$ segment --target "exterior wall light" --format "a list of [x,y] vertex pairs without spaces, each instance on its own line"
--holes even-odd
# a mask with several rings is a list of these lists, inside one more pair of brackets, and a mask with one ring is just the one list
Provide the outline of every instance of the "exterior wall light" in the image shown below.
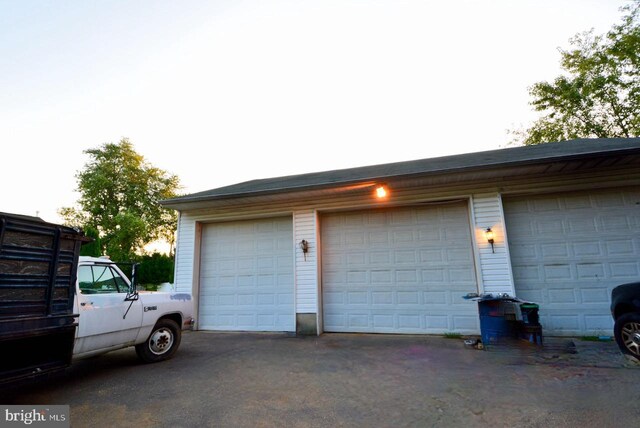
[[491,228],[492,227],[487,227],[487,228],[485,231],[485,236],[487,240],[487,242],[491,245],[492,251],[492,253],[495,253],[494,242],[494,233]]
[[381,186],[376,187],[376,196],[378,199],[382,199],[386,197],[388,195],[388,191],[386,187],[383,185],[379,185]]
[[308,241],[303,239],[299,244],[300,248],[303,253],[304,259],[306,262],[306,258],[308,251],[309,253],[309,243]]

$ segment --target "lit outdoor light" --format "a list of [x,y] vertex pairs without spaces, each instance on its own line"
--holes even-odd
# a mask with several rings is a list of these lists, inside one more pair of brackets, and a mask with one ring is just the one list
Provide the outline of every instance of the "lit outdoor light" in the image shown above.
[[485,236],[487,240],[487,242],[491,245],[492,251],[492,253],[495,253],[494,244],[494,233],[491,228],[492,227],[487,227],[487,228],[485,231]]
[[381,198],[385,198],[387,195],[387,190],[384,185],[383,187],[382,185],[376,188],[376,196],[381,199]]

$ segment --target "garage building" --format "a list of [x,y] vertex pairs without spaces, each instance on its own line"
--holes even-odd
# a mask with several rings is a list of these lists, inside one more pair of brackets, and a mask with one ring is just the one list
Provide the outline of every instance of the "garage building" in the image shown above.
[[[539,303],[542,327],[548,335],[610,335],[613,325],[609,311],[610,290],[618,284],[640,280],[640,138],[580,140],[250,181],[164,201],[164,205],[179,211],[176,263],[176,288],[195,294],[197,329],[223,331],[281,331],[314,334],[329,332],[409,333],[414,334],[479,333],[478,305],[462,298],[468,293],[506,293]],[[488,228],[493,236],[493,242],[488,241]]]

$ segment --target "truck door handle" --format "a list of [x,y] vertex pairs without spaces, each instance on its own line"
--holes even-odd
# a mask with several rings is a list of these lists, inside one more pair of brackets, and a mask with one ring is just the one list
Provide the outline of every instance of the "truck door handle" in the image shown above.
[[88,305],[92,305],[94,303],[92,302],[81,302],[81,306],[84,306],[88,304]]

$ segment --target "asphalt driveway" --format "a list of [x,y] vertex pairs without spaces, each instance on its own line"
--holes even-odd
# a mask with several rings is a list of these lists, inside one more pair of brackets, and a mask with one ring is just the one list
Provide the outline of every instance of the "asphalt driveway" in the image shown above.
[[576,426],[620,427],[635,425],[640,418],[640,368],[621,356],[613,343],[587,342],[549,339],[544,351],[535,351],[528,346],[492,349],[483,351],[465,348],[461,340],[427,336],[328,334],[318,337],[297,337],[279,334],[266,334],[189,332],[184,335],[181,348],[171,361],[148,365],[139,363],[132,348],[77,362],[64,373],[53,378],[15,387],[5,387],[0,393],[0,404],[70,404],[72,427],[110,426],[115,427],[297,426],[309,427],[360,426],[517,426],[521,427]]

